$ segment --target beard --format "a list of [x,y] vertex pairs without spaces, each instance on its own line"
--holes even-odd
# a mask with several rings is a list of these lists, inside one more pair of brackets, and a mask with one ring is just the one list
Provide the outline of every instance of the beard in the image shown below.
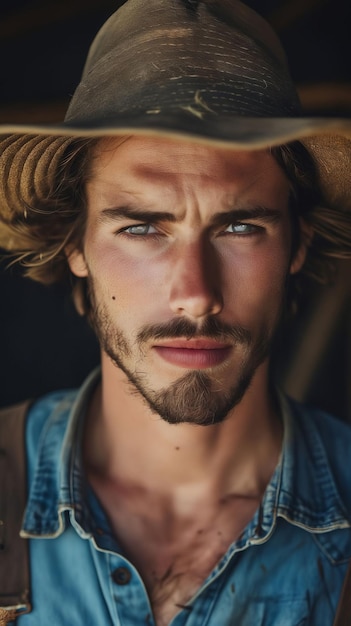
[[[246,328],[236,325],[231,326],[221,322],[216,317],[209,317],[199,326],[185,318],[174,319],[167,323],[146,326],[137,333],[134,344],[130,343],[121,329],[116,327],[103,304],[98,305],[91,278],[89,278],[89,298],[91,306],[89,314],[89,320],[98,338],[101,347],[115,365],[125,373],[131,387],[131,392],[140,395],[151,410],[169,424],[189,423],[203,426],[212,425],[224,421],[229,412],[240,402],[248,388],[259,365],[268,357],[273,337],[273,331],[263,327],[258,337],[254,338],[252,333]],[[221,376],[224,366],[220,365],[209,373],[197,370],[188,372],[166,387],[156,390],[151,387],[147,374],[143,369],[144,348],[148,340],[183,338],[188,339],[201,336],[223,342],[228,341],[241,356],[240,360],[233,372],[233,381],[226,389]]]

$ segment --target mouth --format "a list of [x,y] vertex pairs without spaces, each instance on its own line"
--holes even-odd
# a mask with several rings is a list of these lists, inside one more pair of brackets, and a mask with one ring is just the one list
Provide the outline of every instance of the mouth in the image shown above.
[[180,339],[176,340],[169,340],[163,343],[157,344],[153,346],[153,350],[164,360],[174,365],[189,369],[204,369],[216,366],[224,362],[228,357],[232,349],[230,345],[206,339],[197,339],[189,340]]

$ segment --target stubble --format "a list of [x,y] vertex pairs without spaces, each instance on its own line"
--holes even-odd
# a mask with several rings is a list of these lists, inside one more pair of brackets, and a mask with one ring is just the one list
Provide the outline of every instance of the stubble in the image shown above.
[[[233,408],[240,402],[247,390],[258,367],[268,357],[273,333],[264,327],[255,339],[250,331],[240,326],[231,326],[221,323],[216,317],[208,317],[200,327],[185,318],[174,319],[167,323],[147,326],[140,329],[133,344],[116,325],[102,303],[98,304],[91,278],[89,278],[89,293],[91,305],[90,321],[97,335],[101,347],[116,366],[122,370],[128,378],[131,393],[138,393],[150,409],[169,424],[189,423],[204,426],[222,422]],[[228,341],[238,356],[231,384],[224,385],[221,374],[223,370],[221,365],[206,371],[193,370],[186,373],[166,387],[156,390],[151,387],[145,366],[146,347],[159,339],[191,338],[200,336],[224,342]]]

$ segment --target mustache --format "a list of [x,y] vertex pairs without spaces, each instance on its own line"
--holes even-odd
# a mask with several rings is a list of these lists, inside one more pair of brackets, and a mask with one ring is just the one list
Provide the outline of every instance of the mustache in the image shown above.
[[145,327],[138,333],[137,339],[140,344],[153,339],[185,338],[189,339],[201,337],[205,337],[221,341],[230,340],[248,346],[252,345],[252,336],[249,330],[239,325],[229,325],[213,317],[208,317],[200,326],[185,318],[174,319],[164,324],[156,324]]

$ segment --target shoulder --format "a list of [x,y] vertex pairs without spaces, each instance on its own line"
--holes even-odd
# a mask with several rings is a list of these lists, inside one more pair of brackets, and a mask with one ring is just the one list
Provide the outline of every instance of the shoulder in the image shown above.
[[26,427],[26,436],[27,448],[29,456],[34,453],[41,439],[43,433],[51,426],[53,422],[60,422],[63,427],[67,424],[68,418],[77,395],[77,390],[62,390],[49,393],[31,403],[27,414]]
[[324,465],[324,477],[330,473],[344,502],[347,503],[347,508],[351,513],[351,424],[344,421],[319,409],[304,405],[289,399],[291,412],[299,432],[301,433],[310,455],[322,465]]
[[29,468],[33,468],[38,456],[49,464],[55,458],[59,464],[63,448],[70,447],[76,435],[76,431],[80,424],[92,391],[100,379],[100,368],[95,368],[83,382],[80,388],[56,391],[52,392],[33,402],[27,414],[26,433],[26,444],[28,463]]
[[351,424],[340,419],[320,409],[308,406],[297,402],[289,397],[288,401],[293,415],[306,434],[313,438],[315,436],[322,441],[327,453],[333,454],[342,450],[351,451]]

